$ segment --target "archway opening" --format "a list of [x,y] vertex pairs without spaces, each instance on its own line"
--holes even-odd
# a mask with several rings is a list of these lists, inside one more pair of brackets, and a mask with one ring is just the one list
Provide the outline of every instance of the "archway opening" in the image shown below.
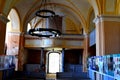
[[15,57],[15,63],[16,67],[15,70],[18,70],[18,60],[19,48],[20,34],[20,19],[16,10],[15,9],[11,9],[8,15],[9,22],[7,23],[6,30],[6,37],[5,41],[6,45],[6,55],[14,55]]
[[49,54],[49,58],[48,62],[49,68],[48,66],[49,73],[53,73],[60,72],[60,54],[57,52],[53,52]]

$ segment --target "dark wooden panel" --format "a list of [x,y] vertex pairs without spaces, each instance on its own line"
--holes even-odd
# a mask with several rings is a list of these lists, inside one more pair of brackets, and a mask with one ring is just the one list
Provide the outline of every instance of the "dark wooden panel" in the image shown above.
[[83,50],[81,49],[73,49],[71,50],[65,50],[64,60],[65,64],[80,64],[82,61],[82,57],[81,59],[83,52]]
[[[40,64],[41,56],[41,50],[28,50],[28,54],[27,61],[28,64]],[[46,51],[44,51],[44,62],[46,62],[45,58],[46,60],[46,58],[45,54],[46,56]]]

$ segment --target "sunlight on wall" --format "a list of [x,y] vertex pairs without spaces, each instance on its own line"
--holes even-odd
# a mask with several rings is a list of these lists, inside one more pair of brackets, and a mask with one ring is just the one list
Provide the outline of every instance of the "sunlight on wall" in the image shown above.
[[28,23],[27,29],[27,33],[31,28],[31,27],[30,23]]
[[[9,42],[8,41],[8,35],[7,34],[10,30],[11,32],[11,22],[10,20],[7,24],[6,31],[6,36],[5,43]],[[10,19],[10,17],[8,16],[9,21]]]
[[50,53],[49,56],[49,73],[55,73],[60,71],[60,57],[59,53]]

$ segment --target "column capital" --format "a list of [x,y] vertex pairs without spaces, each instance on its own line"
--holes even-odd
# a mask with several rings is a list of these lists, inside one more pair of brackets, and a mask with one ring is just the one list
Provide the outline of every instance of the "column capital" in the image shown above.
[[6,16],[1,13],[0,14],[0,21],[1,21],[6,24],[9,20],[8,19]]
[[92,21],[97,24],[98,22],[107,21],[111,21],[120,22],[120,16],[116,16],[106,15],[102,15],[98,16]]
[[84,37],[87,38],[89,37],[89,34],[85,33],[87,34],[84,34]]

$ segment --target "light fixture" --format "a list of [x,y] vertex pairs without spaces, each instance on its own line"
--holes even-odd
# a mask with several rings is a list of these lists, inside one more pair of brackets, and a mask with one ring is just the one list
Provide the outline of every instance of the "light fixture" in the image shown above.
[[[45,6],[49,3],[48,2],[47,0],[41,0],[41,8],[37,11],[35,15],[38,17],[45,19],[47,22],[46,28],[36,28],[30,29],[28,33],[33,36],[44,37],[57,37],[61,35],[62,23],[62,17],[58,15],[56,15],[55,11],[53,9],[52,7],[54,7],[52,6],[54,5],[50,5],[51,7],[50,7]],[[51,10],[50,8],[52,8]]]

